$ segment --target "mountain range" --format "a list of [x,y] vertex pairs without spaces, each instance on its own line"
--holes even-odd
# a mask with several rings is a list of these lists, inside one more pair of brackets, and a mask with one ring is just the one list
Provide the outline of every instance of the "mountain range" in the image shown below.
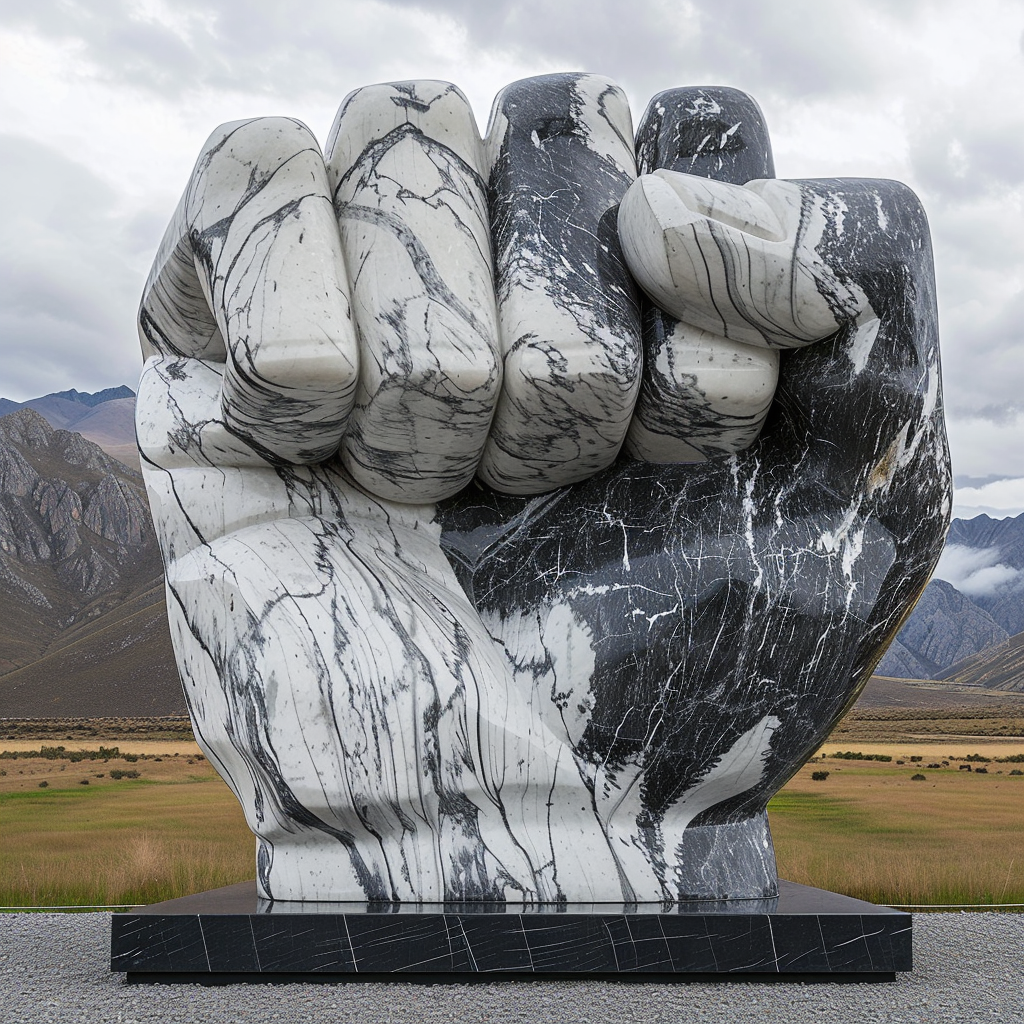
[[[185,708],[172,653],[165,612],[162,570],[134,442],[135,392],[124,386],[89,394],[70,389],[18,404],[0,397],[0,718],[143,716],[182,714]],[[980,690],[1024,691],[1024,516],[996,521],[984,515],[968,520],[954,520],[938,571],[876,670],[878,675],[899,679],[946,681]]]
[[108,454],[129,466],[139,469],[134,426],[135,394],[131,388],[123,385],[90,394],[72,390],[54,393],[22,403],[0,398],[0,418],[25,408],[37,411],[53,428],[73,431],[94,442]]
[[940,564],[914,610],[881,661],[876,673],[888,677],[953,681],[959,684],[1024,692],[1024,515],[1000,520],[982,515],[968,520],[956,519],[952,522]]
[[[0,717],[111,717],[184,713],[184,704],[172,654],[164,604],[162,567],[140,471],[110,454],[134,445],[134,393],[126,387],[90,395],[67,392],[20,404],[0,416]],[[104,447],[78,432],[55,426],[55,422],[81,425],[106,442]]]

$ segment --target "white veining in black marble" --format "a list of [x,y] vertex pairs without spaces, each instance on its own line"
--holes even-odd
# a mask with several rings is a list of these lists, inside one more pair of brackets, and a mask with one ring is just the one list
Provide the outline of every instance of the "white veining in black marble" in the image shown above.
[[505,377],[495,419],[479,471],[482,481],[505,493],[534,494],[580,480],[611,464],[620,450],[635,404],[641,365],[638,304],[635,287],[623,262],[615,222],[618,202],[636,175],[630,112],[622,89],[600,76],[559,74],[523,80],[506,87],[495,100],[486,141],[496,288]]
[[[765,422],[778,380],[779,351],[730,340],[680,321],[643,296],[642,305],[644,365],[640,392],[624,449],[638,460],[656,462],[699,462],[744,450],[753,443]],[[750,97],[736,89],[720,88],[677,88],[660,93],[650,102],[637,130],[636,148],[639,173],[648,174],[661,168],[738,184],[774,176],[771,148],[760,110]]]
[[[896,182],[844,179],[788,183],[775,190],[820,213],[810,259],[824,280],[841,280],[872,318],[851,315],[829,339],[782,355],[777,395],[756,443],[727,457],[693,465],[660,465],[615,455],[639,379],[636,305],[614,248],[614,213],[590,221],[611,287],[605,311],[595,313],[593,271],[570,224],[563,259],[545,303],[579,295],[588,347],[607,334],[607,365],[634,367],[580,407],[574,444],[600,434],[609,444],[576,482],[539,495],[502,494],[478,481],[437,504],[391,500],[360,486],[337,453],[357,378],[345,274],[322,161],[300,125],[275,119],[224,128],[204,152],[145,294],[139,319],[149,358],[140,384],[137,434],[165,564],[172,638],[199,742],[237,794],[257,839],[260,894],[278,900],[633,902],[771,896],[777,881],[764,806],[853,700],[935,565],[950,512],[949,466],[942,415],[933,274],[927,224],[916,197]],[[579,158],[576,189],[610,206],[630,182],[614,154],[630,148],[610,114],[603,134],[567,116],[544,130]],[[559,76],[507,90],[497,110],[551,110],[551,90],[574,110],[621,102],[617,91],[590,76]],[[557,446],[517,465],[536,484],[563,459]],[[726,139],[731,153],[758,150],[764,127],[745,122]],[[561,377],[544,395],[544,409],[568,416],[574,396]],[[499,283],[518,249],[500,224],[495,230]],[[331,331],[306,343],[292,327],[315,322],[312,292]],[[521,393],[523,421],[550,433],[550,423]],[[523,143],[538,152],[547,141],[529,120]],[[676,125],[678,139],[690,138],[685,105]],[[536,152],[528,151],[523,180],[536,172]],[[500,146],[501,159],[514,162],[517,147]]]

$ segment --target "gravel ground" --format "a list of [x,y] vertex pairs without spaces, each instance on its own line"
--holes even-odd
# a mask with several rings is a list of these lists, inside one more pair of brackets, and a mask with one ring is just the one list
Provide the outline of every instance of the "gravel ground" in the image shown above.
[[473,985],[345,984],[236,985],[217,987],[186,985],[129,985],[108,970],[110,915],[0,914],[0,1022],[19,1022],[235,1022],[291,1020],[302,1024],[477,1021],[555,1024],[627,1024],[631,1022],[756,1022],[869,1024],[963,1024],[1020,1024],[1024,1019],[1024,915],[986,913],[918,915],[914,920],[916,970],[892,983],[857,984],[743,983],[634,984],[610,982],[511,982]]

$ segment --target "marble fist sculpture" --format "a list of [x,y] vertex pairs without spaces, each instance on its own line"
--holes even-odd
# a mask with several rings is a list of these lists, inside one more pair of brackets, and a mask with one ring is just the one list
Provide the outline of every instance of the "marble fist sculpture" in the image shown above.
[[620,902],[773,896],[777,882],[765,806],[851,704],[927,580],[943,541],[951,504],[928,224],[914,195],[897,182],[850,179],[778,182],[757,105],[732,89],[676,89],[655,97],[634,138],[623,92],[603,77],[566,73],[518,82],[500,93],[482,143],[465,97],[450,84],[422,81],[366,87],[344,101],[323,156],[306,127],[278,117],[221,126],[203,150],[147,283],[139,319],[146,360],[138,401],[138,440],[165,561],[171,634],[198,741],[239,798],[257,840],[258,891],[269,900]]

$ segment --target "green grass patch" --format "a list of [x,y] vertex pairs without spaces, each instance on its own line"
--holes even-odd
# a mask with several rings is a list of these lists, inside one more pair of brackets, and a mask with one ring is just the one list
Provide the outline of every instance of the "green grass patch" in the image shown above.
[[248,879],[254,875],[254,842],[235,799],[220,780],[162,783],[145,780],[123,780],[108,786],[23,791],[0,795],[0,906],[77,906],[151,903]]

